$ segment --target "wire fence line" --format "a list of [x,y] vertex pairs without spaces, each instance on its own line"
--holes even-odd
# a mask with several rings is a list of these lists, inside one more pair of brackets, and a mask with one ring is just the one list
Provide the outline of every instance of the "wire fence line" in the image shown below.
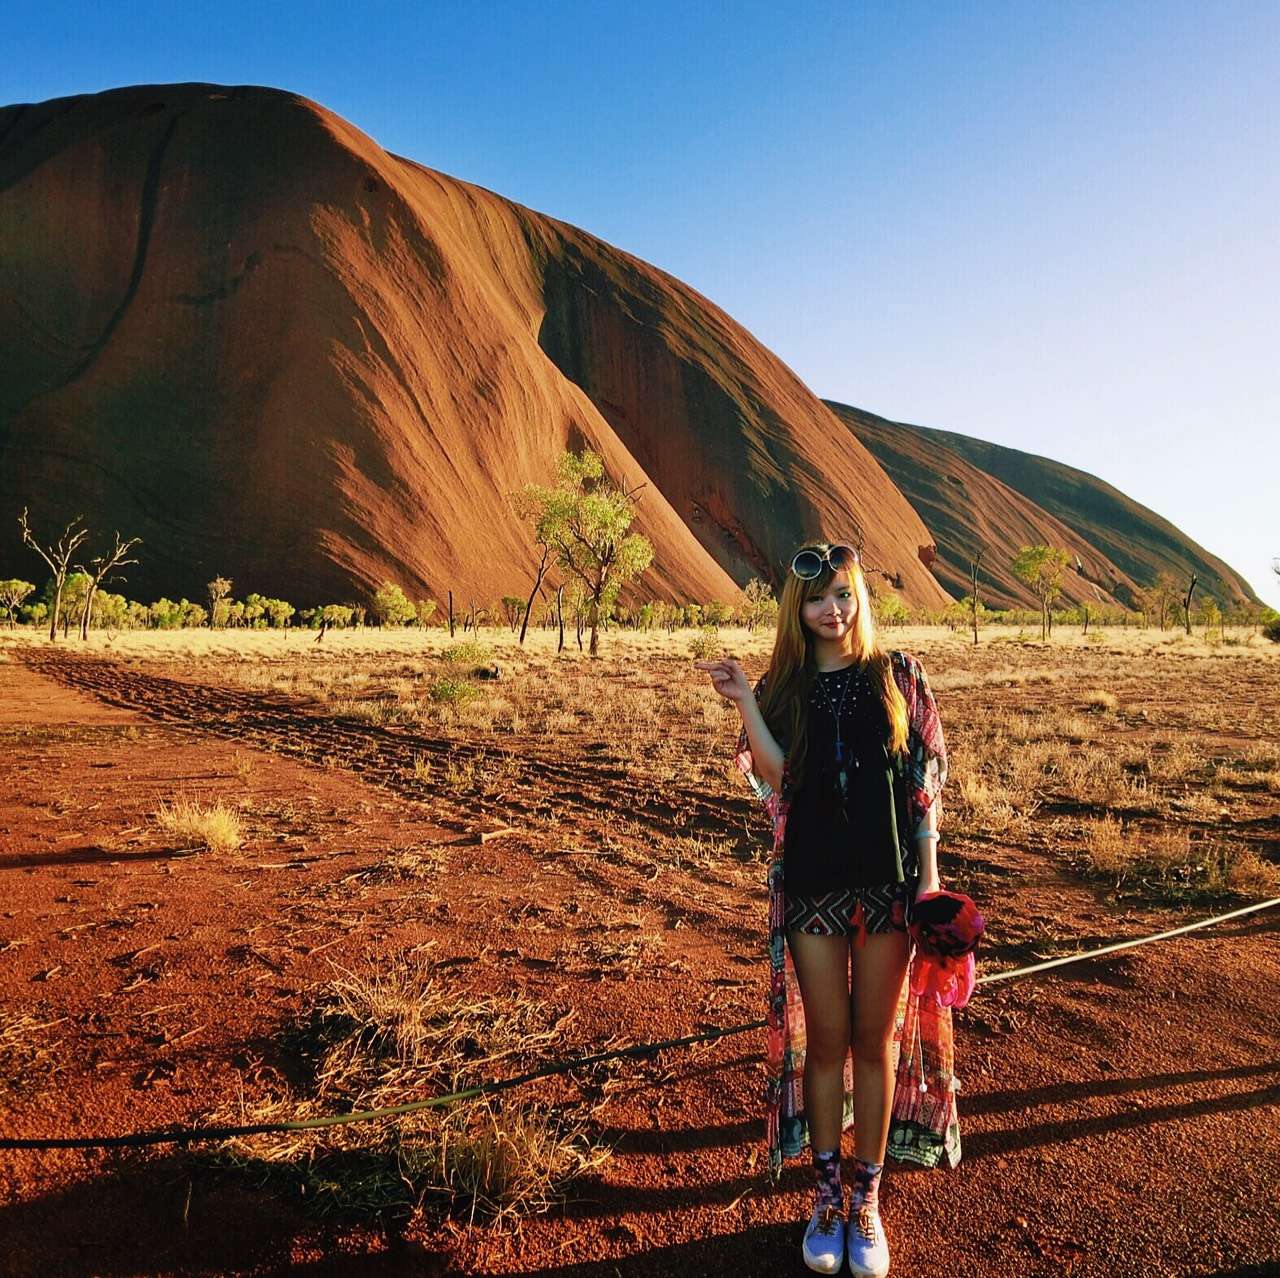
[[[163,1129],[105,1136],[30,1138],[0,1137],[0,1150],[83,1149],[154,1146],[163,1144],[184,1145],[254,1135],[306,1130],[382,1120],[517,1088],[530,1082],[613,1060],[648,1057],[666,1050],[680,1048],[765,1028],[765,1019],[753,1021],[676,1038],[615,1049],[550,1064],[509,1079],[487,1081],[470,1088],[379,1109],[323,1116],[309,1119],[235,1126]],[[1280,905],[1278,897],[1168,930],[1015,969],[980,975],[974,985],[979,986],[1035,975],[1056,968],[1171,938]]]

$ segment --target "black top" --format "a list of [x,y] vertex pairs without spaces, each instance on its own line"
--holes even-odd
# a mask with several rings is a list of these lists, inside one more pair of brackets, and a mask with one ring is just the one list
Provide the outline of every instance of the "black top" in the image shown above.
[[[806,757],[803,780],[792,793],[784,839],[784,874],[788,892],[808,895],[901,881],[900,853],[895,844],[895,825],[905,820],[905,788],[892,767],[886,747],[890,728],[880,695],[869,680],[866,665],[855,663],[835,671],[817,672],[808,707]],[[837,755],[837,712],[843,769]]]

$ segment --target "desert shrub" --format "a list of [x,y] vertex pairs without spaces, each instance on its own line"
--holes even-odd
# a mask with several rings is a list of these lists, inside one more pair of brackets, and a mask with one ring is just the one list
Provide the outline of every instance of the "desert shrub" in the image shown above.
[[427,692],[432,702],[459,705],[465,704],[479,695],[480,689],[465,676],[450,674],[435,678],[428,685]]
[[[588,1141],[582,1127],[563,1111],[525,1093],[474,1097],[384,1120],[238,1138],[225,1142],[213,1156],[261,1183],[290,1189],[320,1215],[403,1225],[417,1213],[509,1219],[548,1208],[571,1179],[602,1164],[609,1151]],[[342,971],[310,993],[308,1007],[283,1036],[282,1048],[292,1058],[294,1083],[267,1076],[267,1095],[226,1105],[209,1117],[213,1123],[238,1125],[384,1108],[463,1090],[495,1076],[510,1075],[542,1063],[562,1035],[562,1025],[541,1006],[517,995],[480,995],[444,988],[413,956],[399,952],[371,974]]]
[[709,660],[719,656],[723,649],[718,627],[714,625],[704,625],[691,641],[690,646],[690,652],[695,659]]
[[492,648],[487,644],[472,639],[451,644],[440,654],[443,661],[455,666],[471,666],[490,663],[492,659]]

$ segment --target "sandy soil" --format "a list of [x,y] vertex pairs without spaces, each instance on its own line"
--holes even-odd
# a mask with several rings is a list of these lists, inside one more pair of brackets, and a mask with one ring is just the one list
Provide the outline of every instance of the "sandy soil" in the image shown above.
[[[0,1131],[11,1136],[110,1133],[194,1120],[253,1079],[251,1066],[315,981],[399,947],[414,947],[462,989],[519,991],[573,1017],[570,1048],[661,1038],[757,1018],[764,1007],[762,866],[733,860],[711,869],[654,867],[641,834],[616,835],[610,812],[731,830],[759,822],[742,789],[649,792],[609,759],[532,750],[500,795],[427,797],[403,780],[407,761],[433,744],[405,729],[335,722],[314,705],[33,645],[0,666],[0,984],[5,1009],[45,1023],[50,1060],[0,1089]],[[883,1203],[897,1274],[1264,1274],[1280,1272],[1280,1012],[1280,912],[1274,912],[978,994],[957,1022],[964,1160],[955,1172],[889,1171]],[[802,1272],[797,1246],[809,1196],[807,1170],[794,1164],[777,1192],[760,1179],[759,1037],[749,1034],[628,1068],[597,1111],[598,1134],[617,1148],[599,1175],[575,1186],[568,1203],[510,1233],[451,1225],[417,1229],[393,1248],[376,1229],[327,1230],[300,1209],[178,1152],[136,1157],[82,1152],[0,1153],[0,1266],[5,1274],[764,1274]],[[970,835],[947,844],[946,872],[990,913],[990,967],[1035,961],[1051,936],[1083,947],[1188,921],[1209,909],[1118,907],[1049,854],[1033,833],[1019,845]],[[249,801],[250,838],[234,854],[192,853],[166,844],[150,815],[174,794]],[[377,872],[390,853],[417,846],[443,858],[438,877],[399,882]],[[1250,806],[1248,838],[1273,855],[1280,835],[1280,803],[1273,795]],[[516,833],[481,843],[477,834],[508,824]]]

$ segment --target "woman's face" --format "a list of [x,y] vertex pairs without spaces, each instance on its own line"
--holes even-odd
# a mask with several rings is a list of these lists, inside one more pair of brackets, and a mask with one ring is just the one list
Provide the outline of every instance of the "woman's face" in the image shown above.
[[825,589],[810,585],[801,607],[801,622],[814,637],[844,646],[857,618],[858,603],[847,571],[836,573]]

